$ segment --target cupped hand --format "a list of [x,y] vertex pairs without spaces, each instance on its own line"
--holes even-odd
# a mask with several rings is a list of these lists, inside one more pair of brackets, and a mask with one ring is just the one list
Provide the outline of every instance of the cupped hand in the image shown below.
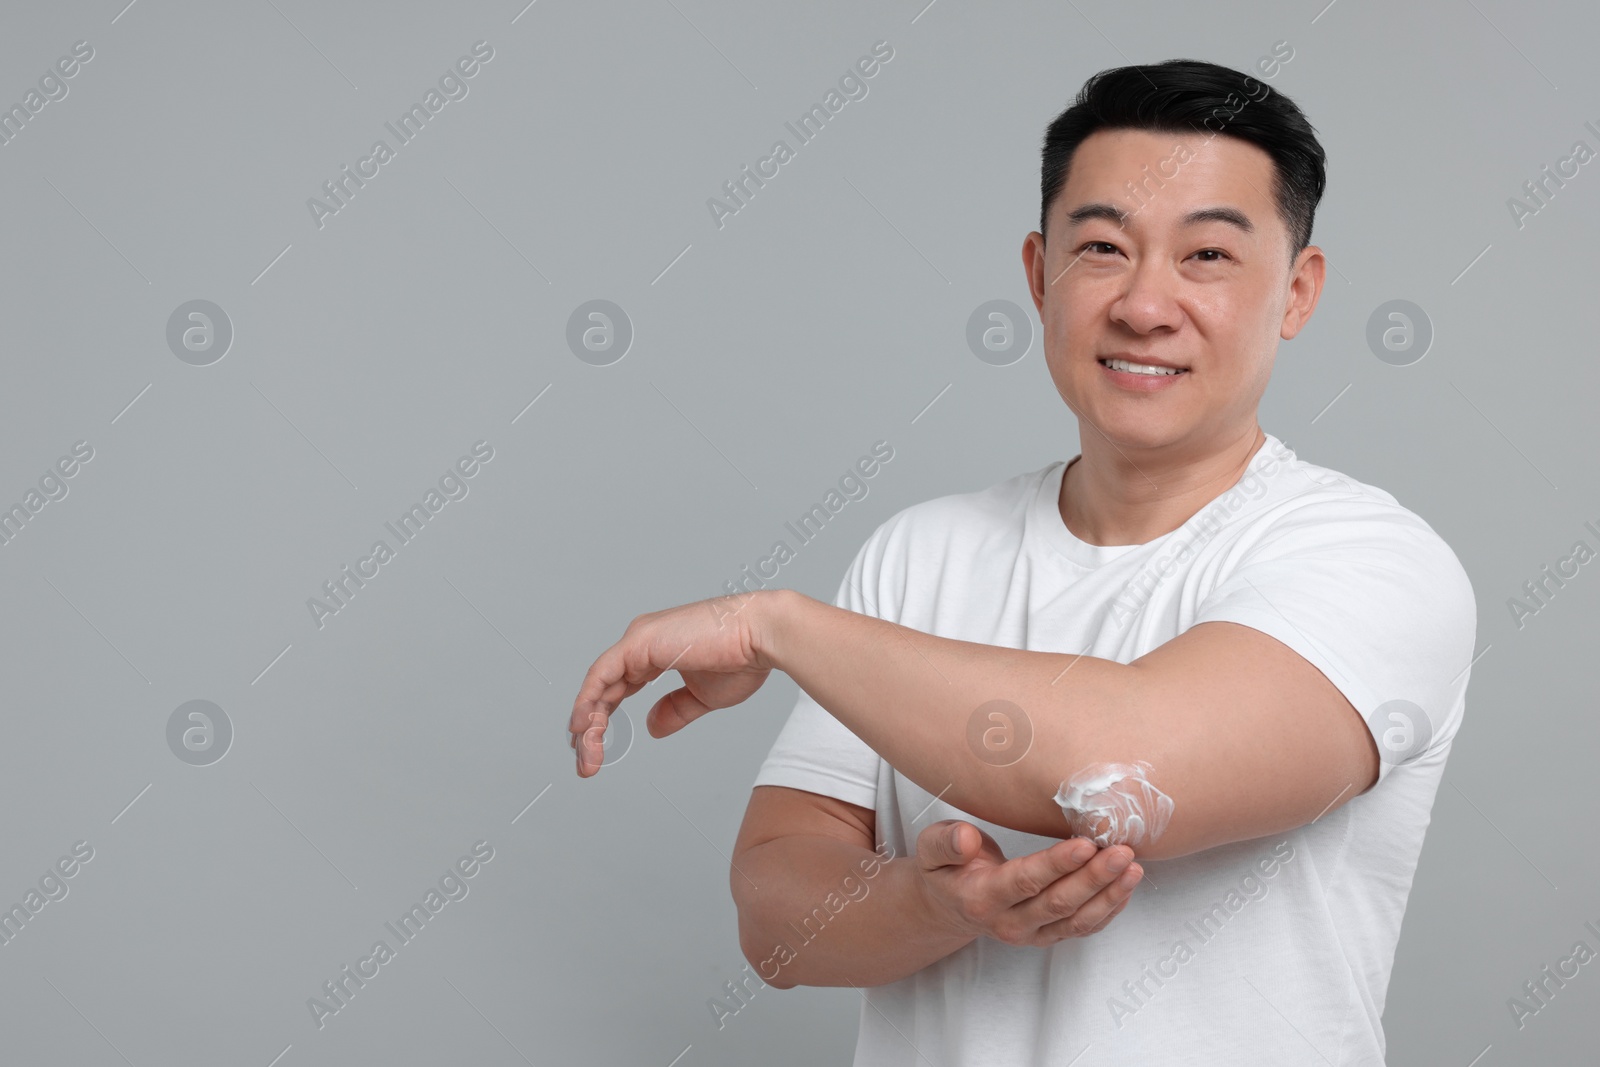
[[976,825],[959,820],[941,820],[926,827],[919,833],[915,858],[922,876],[923,897],[935,921],[955,933],[986,936],[1010,945],[1045,947],[1071,937],[1083,937],[1101,930],[1122,911],[1143,874],[1142,866],[1131,862],[1133,851],[1123,844],[1102,849],[1086,838],[1067,838],[1029,855],[1007,859],[993,838]]
[[762,655],[756,604],[762,603],[763,591],[717,597],[638,616],[627,627],[621,639],[601,654],[585,674],[569,720],[570,742],[577,754],[577,772],[581,778],[596,774],[603,761],[603,736],[610,714],[623,701],[669,669],[677,669],[685,684],[658,699],[646,715],[646,728],[652,737],[665,737],[708,712],[741,703],[759,689],[774,666]]

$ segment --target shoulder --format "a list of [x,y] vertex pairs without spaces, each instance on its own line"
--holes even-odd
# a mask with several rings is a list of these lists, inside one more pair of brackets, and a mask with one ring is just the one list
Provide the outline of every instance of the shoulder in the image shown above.
[[901,508],[879,524],[861,545],[846,581],[862,592],[863,612],[897,620],[913,588],[929,594],[945,574],[953,580],[970,578],[979,564],[1012,558],[1021,551],[1029,508],[1036,497],[1041,481],[1059,464],[1048,464],[978,489],[942,495]]
[[1237,560],[1305,558],[1309,562],[1364,564],[1370,573],[1389,576],[1396,587],[1429,587],[1433,600],[1449,600],[1453,606],[1475,615],[1475,602],[1469,578],[1454,550],[1423,517],[1398,501],[1390,492],[1333,469],[1307,462],[1290,453],[1281,470],[1271,474],[1273,484],[1262,506],[1242,522],[1234,546]]
[[869,537],[869,544],[876,543],[884,548],[932,543],[948,543],[953,539],[968,541],[1008,531],[1020,531],[1042,481],[1061,461],[1057,461],[1004,479],[979,489],[942,495],[904,507],[884,520]]
[[1423,743],[1437,742],[1441,753],[1459,724],[1476,643],[1477,607],[1470,580],[1452,548],[1423,518],[1386,491],[1325,467],[1291,460],[1255,506],[1236,517],[1227,537],[1219,536],[1217,563],[1200,595],[1193,623],[1232,621],[1264,632],[1300,655],[1337,686],[1379,738],[1382,777],[1397,760],[1390,736],[1381,730],[1396,700],[1421,710],[1427,726]]

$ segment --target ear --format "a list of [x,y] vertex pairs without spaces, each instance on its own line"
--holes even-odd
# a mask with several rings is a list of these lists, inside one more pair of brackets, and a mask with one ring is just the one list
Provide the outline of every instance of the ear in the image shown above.
[[1285,340],[1293,339],[1309,319],[1318,301],[1325,281],[1326,257],[1319,247],[1311,245],[1301,251],[1291,274],[1283,321],[1280,330],[1280,337]]
[[1029,290],[1038,313],[1043,316],[1043,297],[1045,252],[1046,248],[1044,236],[1038,231],[1033,231],[1026,236],[1022,246],[1021,252]]

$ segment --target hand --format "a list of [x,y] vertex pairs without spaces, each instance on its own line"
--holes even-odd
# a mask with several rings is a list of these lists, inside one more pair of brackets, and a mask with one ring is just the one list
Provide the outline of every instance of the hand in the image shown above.
[[761,621],[771,590],[713,598],[636,617],[627,627],[622,638],[598,657],[584,677],[569,720],[570,744],[577,753],[577,772],[581,778],[597,773],[603,761],[603,735],[611,712],[626,698],[669,669],[677,669],[685,684],[656,701],[646,716],[646,728],[653,737],[668,736],[707,712],[741,703],[759,689],[774,666],[762,654]]
[[925,900],[937,922],[956,933],[986,936],[1010,945],[1045,947],[1071,937],[1081,937],[1098,932],[1122,911],[1144,871],[1134,862],[1120,872],[1111,870],[1111,861],[1119,856],[1132,860],[1132,850],[1123,845],[1101,849],[1085,838],[1068,838],[1030,855],[1008,860],[992,837],[977,826],[960,820],[941,820],[919,832],[915,859],[919,867]]

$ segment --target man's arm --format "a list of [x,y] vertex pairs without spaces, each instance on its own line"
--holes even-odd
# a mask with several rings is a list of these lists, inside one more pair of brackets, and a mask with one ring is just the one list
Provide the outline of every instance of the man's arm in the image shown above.
[[[1093,657],[1013,649],[945,638],[829,605],[791,590],[775,590],[753,601],[760,653],[908,778],[935,796],[981,819],[1027,833],[1064,838],[1084,831],[1072,825],[1054,798],[1062,782],[1095,765],[1149,763],[1148,782],[1173,802],[1169,823],[1158,837],[1130,843],[1139,858],[1164,859],[1301,826],[1375,784],[1379,755],[1368,728],[1344,694],[1311,663],[1272,637],[1235,622],[1203,622],[1128,665]],[[969,721],[980,706],[997,699],[1018,705],[1032,729],[1031,745],[1018,762],[1002,767],[977,757],[968,744]]]
[[[764,981],[778,988],[884,984],[909,975],[967,945],[976,935],[953,932],[934,921],[916,884],[915,861],[906,857],[885,858],[873,850],[875,811],[831,797],[785,787],[754,787],[732,855],[729,886],[738,909],[740,941],[745,957]],[[830,894],[834,895],[836,913],[823,906]]]
[[741,948],[752,967],[770,985],[879,986],[916,972],[983,936],[1008,944],[1047,947],[1067,938],[1091,936],[1116,919],[1144,873],[1124,845],[1098,850],[1087,841],[1057,842],[1035,853],[1007,859],[990,836],[963,820],[940,820],[921,828],[911,855],[881,855],[873,849],[875,814],[871,809],[800,789],[765,785],[754,787],[732,858],[729,884],[738,909]]

